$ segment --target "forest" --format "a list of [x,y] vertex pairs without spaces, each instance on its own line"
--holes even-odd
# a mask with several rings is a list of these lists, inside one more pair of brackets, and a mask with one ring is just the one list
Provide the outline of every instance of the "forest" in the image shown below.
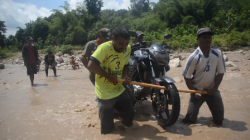
[[[85,0],[80,3],[78,3],[76,8],[72,9],[71,5],[67,1],[56,9],[51,10],[52,14],[47,17],[39,17],[34,21],[27,21],[24,28],[17,27],[18,29],[15,35],[5,36],[6,29],[5,22],[0,20],[0,59],[8,57],[8,53],[17,52],[21,50],[23,45],[26,44],[26,36],[32,36],[34,40],[34,45],[38,47],[41,53],[45,53],[49,50],[56,52],[60,51],[64,53],[69,53],[74,50],[82,50],[88,41],[96,39],[96,34],[100,28],[109,28],[111,31],[117,27],[122,25],[133,31],[142,31],[144,34],[144,39],[149,44],[165,41],[170,46],[177,50],[184,50],[188,48],[196,48],[198,44],[196,38],[197,29],[206,27],[211,29],[215,34],[213,38],[212,46],[220,48],[224,50],[234,50],[241,47],[250,46],[250,0],[160,0],[156,3],[150,2],[150,0],[130,0],[130,6],[128,9],[112,10],[108,9],[102,10],[103,4],[103,0]],[[163,40],[163,36],[167,33],[173,35],[173,37],[167,40]],[[54,45],[60,47],[60,49],[55,49]],[[133,38],[131,38],[131,42],[133,42]]]

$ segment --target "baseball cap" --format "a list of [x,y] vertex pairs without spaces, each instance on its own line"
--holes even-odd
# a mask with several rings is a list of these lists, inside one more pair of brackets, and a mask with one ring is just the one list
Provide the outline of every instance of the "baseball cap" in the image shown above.
[[99,30],[99,34],[102,34],[105,38],[106,36],[107,40],[111,40],[112,39],[111,36],[111,31],[107,28],[102,28]]
[[136,31],[137,37],[142,36],[140,35],[144,35],[142,31]]
[[28,35],[27,40],[33,40],[33,39],[30,35],[29,37]]
[[209,34],[213,35],[215,34],[208,28],[200,28],[197,32],[197,36],[198,36],[204,33],[211,33]]

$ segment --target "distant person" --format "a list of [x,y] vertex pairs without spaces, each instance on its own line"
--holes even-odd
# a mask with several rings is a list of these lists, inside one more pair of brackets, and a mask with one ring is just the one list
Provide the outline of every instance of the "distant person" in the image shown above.
[[[89,41],[86,45],[84,51],[83,49],[81,60],[83,64],[85,67],[86,68],[87,68],[88,62],[90,57],[95,51],[99,45],[110,40],[111,40],[111,34],[110,30],[106,28],[103,28],[98,31],[97,39],[95,40]],[[93,85],[95,85],[95,74],[90,72],[89,77],[89,78]]]
[[78,63],[75,62],[75,60],[74,56],[71,56],[70,64],[71,64],[73,69],[74,69],[78,68],[79,70],[79,67]]
[[27,40],[27,44],[23,46],[22,53],[23,60],[24,62],[25,67],[26,65],[27,71],[27,75],[29,75],[30,76],[31,86],[34,86],[34,74],[37,74],[37,67],[36,69],[37,63],[40,63],[40,59],[38,57],[38,53],[37,49],[33,44],[33,39],[30,35],[26,40]]
[[47,55],[46,55],[44,59],[45,61],[45,69],[46,77],[48,77],[48,71],[49,67],[51,69],[53,69],[54,74],[55,78],[57,76],[56,73],[56,64],[57,64],[55,60],[55,57],[51,51],[49,51]]
[[213,32],[208,28],[200,28],[197,33],[197,40],[199,45],[197,49],[190,55],[186,63],[185,68],[182,74],[184,77],[187,87],[192,90],[204,90],[208,93],[201,95],[200,93],[192,94],[190,95],[190,99],[187,113],[185,117],[181,122],[188,123],[196,123],[199,110],[202,104],[206,102],[212,114],[213,118],[213,122],[218,125],[222,125],[224,118],[224,108],[222,98],[220,92],[218,88],[221,82],[226,71],[222,51],[217,48],[211,47],[212,38]]
[[143,41],[144,35],[142,31],[137,31],[136,33],[137,35],[133,44],[131,44],[131,48],[132,47],[137,44],[137,45],[141,45],[141,44]]
[[118,82],[117,78],[123,78],[125,81],[122,83],[127,85],[132,80],[128,76],[128,64],[131,51],[130,45],[128,46],[130,38],[129,31],[124,27],[117,27],[112,33],[112,41],[101,44],[95,52],[90,58],[90,60],[88,64],[88,68],[91,72],[96,74],[95,89],[98,104],[99,116],[101,124],[101,134],[107,134],[111,132],[114,126],[114,109],[119,112],[122,119],[122,124],[128,127],[130,127],[132,124],[134,116],[134,111],[132,103],[127,91],[122,84]]
[[63,63],[64,62],[63,57],[62,59],[59,55],[56,59],[56,61],[60,62],[58,63]]

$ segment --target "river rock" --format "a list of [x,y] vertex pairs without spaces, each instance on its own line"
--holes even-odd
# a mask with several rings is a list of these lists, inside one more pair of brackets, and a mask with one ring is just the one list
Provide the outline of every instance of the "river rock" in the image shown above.
[[55,55],[58,56],[59,56],[59,57],[63,55],[62,52],[59,52]]
[[227,62],[225,62],[225,66],[228,67],[236,67],[238,66],[233,63],[234,62],[229,61]]
[[0,69],[5,69],[5,65],[2,63],[0,63]]
[[69,54],[64,54],[63,57],[68,58],[69,56]]
[[223,54],[224,61],[227,62],[228,60],[228,58],[226,54]]
[[171,60],[170,59],[169,66],[172,67],[181,67],[181,63],[179,58],[175,58]]
[[249,55],[245,57],[246,60],[250,60],[250,55]]
[[178,77],[174,77],[173,79],[176,83],[180,83],[183,82],[183,78]]
[[19,59],[16,59],[15,62],[17,65],[19,63]]

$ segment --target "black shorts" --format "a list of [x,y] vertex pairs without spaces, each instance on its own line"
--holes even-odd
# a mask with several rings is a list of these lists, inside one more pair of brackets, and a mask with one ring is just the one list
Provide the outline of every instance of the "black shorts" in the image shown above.
[[37,74],[37,71],[36,64],[28,64],[27,67],[27,75],[30,75]]

